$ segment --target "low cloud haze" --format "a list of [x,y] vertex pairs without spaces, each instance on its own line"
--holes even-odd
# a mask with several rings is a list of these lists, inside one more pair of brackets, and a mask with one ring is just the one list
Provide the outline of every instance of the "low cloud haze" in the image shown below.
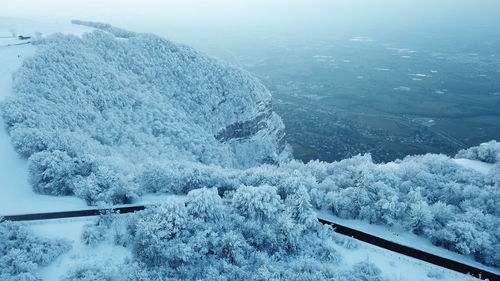
[[455,28],[498,24],[498,12],[500,8],[500,2],[495,0],[442,0],[438,1],[426,0],[415,1],[387,0],[350,0],[315,0],[311,1],[299,0],[250,1],[208,0],[161,1],[147,0],[140,1],[124,0],[101,1],[97,0],[78,0],[74,1],[52,0],[45,1],[29,0],[3,0],[0,16],[29,18],[61,21],[75,18],[107,22],[123,27],[139,31],[148,31],[164,35],[181,36],[182,32],[199,32],[221,37],[221,32],[249,32],[264,34],[271,32],[294,33],[352,32],[357,33],[376,31],[381,32],[394,32],[406,29],[445,28]]

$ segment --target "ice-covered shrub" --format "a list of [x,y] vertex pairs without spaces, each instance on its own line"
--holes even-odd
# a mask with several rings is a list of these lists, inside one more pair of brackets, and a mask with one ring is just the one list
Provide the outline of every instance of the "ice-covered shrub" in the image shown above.
[[102,226],[97,225],[93,224],[85,224],[83,228],[81,236],[81,241],[85,244],[91,246],[95,246],[105,239],[105,233],[106,229]]
[[71,248],[68,242],[61,240],[51,240],[38,237],[33,233],[23,224],[11,222],[0,222],[0,280],[17,280],[22,281],[41,280],[37,275],[38,266],[43,266],[48,264],[60,255],[68,251]]
[[488,163],[495,163],[500,162],[500,142],[493,140],[488,142],[480,144],[481,145],[461,150],[456,154],[455,158],[463,158],[473,160],[477,160]]
[[438,280],[442,279],[443,275],[442,272],[432,269],[433,270],[429,270],[427,274],[427,278],[428,276],[429,278]]
[[194,190],[189,192],[186,202],[186,205],[189,215],[208,221],[212,221],[225,218],[223,217],[227,211],[224,205],[223,206],[222,198],[219,196],[216,188],[209,189],[205,188]]
[[116,274],[107,268],[96,265],[81,265],[72,269],[62,277],[61,281],[111,281],[118,280]]
[[36,191],[42,194],[57,195],[68,195],[73,193],[72,178],[79,172],[79,168],[71,157],[65,152],[57,150],[51,152],[45,151],[34,153],[29,159],[29,179],[35,191]]
[[350,271],[350,273],[348,277],[349,280],[358,281],[381,281],[385,279],[383,278],[382,278],[380,269],[379,269],[371,263],[365,261],[363,262],[356,263]]
[[277,194],[276,188],[267,185],[258,187],[248,186],[241,186],[232,196],[232,206],[236,212],[248,219],[257,219],[259,220],[276,218],[277,214],[281,211],[282,206],[280,198]]

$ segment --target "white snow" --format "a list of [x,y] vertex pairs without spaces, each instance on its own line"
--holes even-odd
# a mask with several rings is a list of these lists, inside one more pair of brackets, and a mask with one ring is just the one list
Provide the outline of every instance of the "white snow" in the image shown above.
[[487,175],[494,166],[494,164],[482,162],[477,160],[463,159],[453,159],[454,162],[466,168],[474,170]]
[[[321,211],[317,211],[318,217],[323,219],[349,227],[384,239],[410,247],[434,254],[443,257],[498,274],[500,274],[500,270],[499,269],[486,266],[474,260],[470,257],[459,254],[434,245],[427,239],[408,232],[395,226],[396,227],[390,227],[382,225],[369,224],[368,222],[359,220],[339,218],[322,209]],[[372,260],[376,265],[376,261]],[[394,253],[394,255],[400,255],[398,254]]]
[[31,225],[32,230],[39,236],[49,238],[60,238],[69,240],[72,245],[72,249],[68,252],[58,258],[48,266],[39,268],[40,275],[44,281],[58,281],[67,271],[75,266],[90,264],[98,264],[104,266],[123,263],[124,259],[131,257],[131,253],[129,249],[115,245],[110,241],[105,241],[94,247],[83,244],[80,238],[82,231],[82,227],[86,224],[94,222],[96,217],[92,218],[72,219],[64,219],[38,222]]
[[346,265],[351,266],[356,263],[366,261],[374,264],[382,271],[381,275],[391,280],[408,281],[412,281],[437,280],[428,276],[429,272],[437,273],[442,277],[438,280],[447,281],[478,280],[478,279],[456,272],[428,263],[390,251],[362,242],[358,241],[360,246],[356,249],[346,249],[342,248],[338,249],[344,258],[343,261]]

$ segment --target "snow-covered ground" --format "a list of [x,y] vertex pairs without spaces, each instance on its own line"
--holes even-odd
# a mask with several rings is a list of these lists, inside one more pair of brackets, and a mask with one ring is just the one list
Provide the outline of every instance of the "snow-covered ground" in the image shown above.
[[24,36],[31,36],[38,32],[43,36],[58,32],[68,34],[81,35],[94,29],[88,27],[79,25],[75,25],[65,21],[64,22],[56,21],[37,21],[25,19],[21,19],[5,17],[0,17],[0,37],[7,37],[12,35],[13,32],[17,36],[21,35]]
[[370,224],[367,222],[359,220],[347,219],[342,219],[328,213],[328,211],[317,211],[318,217],[342,225],[391,241],[443,257],[498,274],[500,274],[500,270],[499,269],[486,266],[476,261],[471,257],[465,256],[434,245],[427,239],[408,232],[406,230],[380,225]]
[[338,251],[342,254],[344,263],[349,266],[359,262],[366,261],[370,262],[377,266],[382,272],[382,276],[395,281],[421,281],[434,280],[451,281],[474,280],[480,280],[475,278],[428,263],[381,248],[362,242],[358,242],[360,246],[356,249],[347,249],[339,247]]
[[472,169],[484,174],[488,174],[490,170],[494,167],[494,164],[482,162],[477,160],[463,159],[453,159],[454,162],[466,168]]
[[69,240],[72,245],[72,249],[68,252],[58,258],[48,266],[40,268],[39,273],[44,281],[59,281],[64,274],[70,269],[76,266],[99,264],[105,266],[111,266],[123,263],[124,259],[131,257],[131,253],[129,249],[115,245],[109,241],[105,241],[94,247],[83,244],[80,238],[82,231],[83,225],[94,222],[95,218],[81,218],[79,219],[65,219],[49,221],[33,222],[31,226],[32,230],[39,236],[49,238],[60,238]]

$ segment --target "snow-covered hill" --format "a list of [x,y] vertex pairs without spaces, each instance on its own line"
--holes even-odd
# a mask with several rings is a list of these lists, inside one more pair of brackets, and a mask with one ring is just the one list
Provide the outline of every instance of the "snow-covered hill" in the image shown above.
[[183,45],[177,44],[153,35],[127,32],[102,24],[78,22],[102,29],[81,36],[57,34],[31,38],[31,45],[36,45],[36,52],[25,60],[13,77],[13,88],[16,93],[2,102],[1,113],[15,149],[29,161],[31,183],[39,193],[57,195],[75,194],[93,204],[99,201],[118,203],[129,203],[142,193],[138,180],[154,166],[162,168],[180,161],[232,168],[244,168],[263,163],[278,163],[289,156],[284,141],[284,128],[280,118],[272,110],[270,93],[260,82],[245,71],[224,64]]

